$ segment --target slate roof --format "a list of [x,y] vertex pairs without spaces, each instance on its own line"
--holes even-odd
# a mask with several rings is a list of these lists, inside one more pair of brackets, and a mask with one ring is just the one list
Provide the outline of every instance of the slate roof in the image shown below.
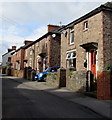
[[34,44],[38,42],[49,35],[56,34],[61,34],[59,30],[61,29],[59,28],[54,30],[53,30],[49,32],[48,32],[33,42],[27,46],[24,47],[24,49],[25,49]]

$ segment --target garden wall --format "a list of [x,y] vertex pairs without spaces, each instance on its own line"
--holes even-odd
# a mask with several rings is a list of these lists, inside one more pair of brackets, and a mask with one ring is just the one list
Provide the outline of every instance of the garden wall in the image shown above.
[[56,87],[60,86],[59,85],[58,78],[58,74],[56,73],[49,73],[46,78],[46,83],[45,84],[49,86]]
[[82,92],[86,91],[86,75],[87,71],[72,71],[68,69],[66,71],[66,86],[67,88],[76,92]]
[[17,77],[24,78],[24,70],[19,70],[11,69],[11,75]]

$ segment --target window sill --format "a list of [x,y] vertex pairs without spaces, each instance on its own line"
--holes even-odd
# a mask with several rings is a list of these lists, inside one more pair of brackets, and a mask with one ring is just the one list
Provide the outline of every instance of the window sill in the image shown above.
[[83,32],[88,31],[88,28],[87,28],[83,30]]
[[70,43],[69,45],[74,45],[74,43]]

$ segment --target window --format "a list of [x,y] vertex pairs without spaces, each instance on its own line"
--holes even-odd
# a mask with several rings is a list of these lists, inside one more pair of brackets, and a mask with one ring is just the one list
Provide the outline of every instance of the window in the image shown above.
[[45,44],[46,49],[47,47],[48,41],[46,37]]
[[30,50],[30,55],[32,55],[32,50]]
[[83,26],[84,30],[86,30],[88,29],[88,21],[85,21],[84,24],[84,28]]
[[70,31],[70,45],[74,44],[74,28],[71,28]]
[[37,51],[39,51],[40,47],[40,42],[37,42]]
[[11,57],[8,57],[8,62],[11,62]]
[[29,58],[29,65],[31,68],[32,64],[32,58]]
[[66,59],[70,59],[71,55],[71,53],[68,53]]
[[39,47],[39,42],[37,42],[36,46]]
[[27,50],[25,50],[25,54],[27,58]]
[[34,51],[34,49],[30,48],[30,55],[32,55]]
[[66,59],[67,61],[67,68],[74,67],[76,70],[76,51],[72,51],[74,52],[68,52],[67,55]]

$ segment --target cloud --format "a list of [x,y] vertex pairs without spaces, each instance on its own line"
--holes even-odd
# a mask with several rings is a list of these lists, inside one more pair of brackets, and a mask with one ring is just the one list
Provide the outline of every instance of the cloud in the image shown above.
[[25,39],[30,40],[36,40],[47,32],[47,25],[50,24],[54,24],[59,25],[60,21],[65,25],[73,21],[83,15],[89,12],[103,3],[104,2],[92,2],[94,3],[88,2],[72,2],[63,2],[60,0],[61,2],[55,2],[54,4],[54,1],[50,2],[27,2],[22,2],[19,0],[19,2],[6,2],[0,3],[0,33],[3,33],[1,34],[0,35],[0,47],[3,47],[2,52],[0,54],[4,54],[4,52],[6,52],[8,47],[11,47],[12,45],[16,45],[19,47],[21,44],[22,46]]
[[40,37],[47,33],[47,26],[42,26],[34,30],[30,36],[26,36],[28,37],[25,39],[32,40],[36,40]]
[[108,0],[1,0],[1,2],[106,2]]
[[[89,5],[86,4],[88,3],[80,3],[79,2],[75,3],[68,3],[64,2],[60,3],[47,2],[43,3],[37,2],[29,2],[21,3],[23,2],[15,3],[11,2],[9,3],[4,3],[0,6],[3,8],[3,11],[1,16],[4,18],[2,19],[6,21],[10,24],[21,25],[21,26],[25,24],[30,24],[34,23],[41,24],[49,23],[51,22],[59,24],[60,21],[65,22],[63,23],[67,22],[67,19],[69,19],[73,17],[73,16],[77,16],[77,18],[79,14],[80,15],[89,9],[90,9],[94,6],[99,5],[99,3],[89,3]],[[80,4],[76,4],[78,3],[79,3]]]

